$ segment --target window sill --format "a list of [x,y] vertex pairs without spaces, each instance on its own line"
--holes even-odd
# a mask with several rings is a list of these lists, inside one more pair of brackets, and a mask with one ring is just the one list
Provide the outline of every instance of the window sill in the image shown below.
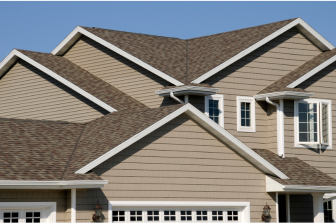
[[301,144],[297,143],[296,145],[295,143],[295,148],[303,148],[318,149],[332,149],[332,145],[324,146],[323,146],[319,144],[315,144],[309,145]]
[[257,131],[253,128],[246,128],[238,127],[237,130],[239,132],[255,132]]

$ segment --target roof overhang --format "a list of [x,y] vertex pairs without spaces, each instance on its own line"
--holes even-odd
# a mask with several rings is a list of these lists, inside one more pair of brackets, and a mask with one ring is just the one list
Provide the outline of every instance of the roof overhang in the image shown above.
[[336,192],[336,186],[324,186],[304,185],[283,185],[279,183],[271,178],[267,176],[266,177],[266,192],[285,192],[290,193],[288,192],[301,193],[299,192],[305,193],[310,192],[310,193],[314,192],[329,193]]
[[145,129],[122,143],[99,157],[93,161],[81,168],[74,173],[79,174],[84,174],[95,167],[102,163],[126,148],[149,134],[178,116],[185,113],[204,128],[219,139],[224,142],[229,147],[235,151],[253,164],[265,173],[277,176],[282,179],[289,179],[287,176],[274,166],[236,138],[227,131],[212,120],[200,111],[190,104],[188,103],[178,109]]
[[117,110],[97,98],[79,87],[70,82],[54,72],[37,62],[22,53],[17,50],[13,49],[7,56],[0,64],[0,77],[4,75],[14,64],[18,59],[21,59],[25,61],[43,72],[55,79],[76,92],[103,108],[109,112],[113,112]]
[[188,95],[196,95],[203,96],[216,94],[219,90],[218,88],[205,87],[195,86],[183,86],[179,87],[173,88],[159,90],[155,92],[157,94],[162,97],[169,96],[171,92],[173,92],[175,96]]
[[323,51],[331,50],[335,48],[335,47],[317,32],[303,20],[300,17],[280,29],[261,40],[248,48],[242,51],[233,57],[219,65],[191,82],[194,83],[200,83],[207,79],[218,72],[232,64],[253,51],[275,38],[292,28],[295,27],[308,39],[320,49]]
[[55,55],[62,55],[83,35],[95,41],[100,44],[117,53],[133,62],[146,69],[150,71],[169,82],[177,86],[184,85],[183,83],[179,81],[159,70],[146,63],[130,54],[114,45],[95,35],[79,26],[78,26],[57,46],[51,53]]
[[313,94],[313,93],[302,92],[288,91],[283,91],[279,92],[276,92],[263,94],[255,95],[254,98],[257,101],[266,101],[266,97],[267,97],[271,100],[285,99],[296,100],[309,98],[314,95]]
[[106,183],[107,185],[108,181],[106,180],[80,180],[58,181],[39,181],[19,180],[0,180],[0,189],[70,189],[74,188],[78,189],[83,188],[83,189],[92,188],[103,188]]

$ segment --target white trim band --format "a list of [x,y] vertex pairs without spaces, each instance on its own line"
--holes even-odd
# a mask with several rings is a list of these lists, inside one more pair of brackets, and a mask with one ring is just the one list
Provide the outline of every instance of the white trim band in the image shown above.
[[108,181],[106,180],[80,180],[58,181],[32,181],[12,180],[1,180],[0,183],[0,189],[8,189],[12,188],[21,189],[62,189],[83,188],[103,188],[106,183],[107,185]]

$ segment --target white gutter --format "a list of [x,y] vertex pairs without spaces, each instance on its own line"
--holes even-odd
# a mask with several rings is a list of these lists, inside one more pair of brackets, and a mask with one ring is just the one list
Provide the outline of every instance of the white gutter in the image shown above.
[[272,105],[277,107],[277,149],[278,155],[282,157],[283,158],[285,157],[284,152],[284,115],[283,111],[284,111],[283,103],[283,99],[280,99],[280,105],[273,102],[269,100],[269,97],[266,97],[266,102]]
[[12,188],[17,189],[64,189],[85,188],[103,188],[106,183],[107,185],[108,181],[106,180],[80,180],[58,181],[32,181],[12,180],[1,180],[0,183],[0,189],[8,189]]
[[170,92],[170,97],[177,101],[178,102],[182,104],[184,104],[184,102],[179,99],[175,96],[173,92]]
[[256,101],[264,101],[267,97],[273,100],[282,99],[288,99],[292,100],[305,99],[313,96],[313,93],[302,92],[288,91],[282,91],[280,92],[275,92],[263,94],[255,95],[254,97]]
[[179,86],[177,87],[176,87],[155,91],[155,93],[161,96],[166,96],[170,94],[170,92],[173,92],[177,95],[185,95],[189,93],[193,95],[211,95],[216,94],[219,90],[219,88],[206,87],[198,86]]

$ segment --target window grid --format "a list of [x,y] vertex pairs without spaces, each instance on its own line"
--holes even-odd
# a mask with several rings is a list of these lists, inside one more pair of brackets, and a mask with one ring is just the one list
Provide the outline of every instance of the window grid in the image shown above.
[[334,222],[332,215],[332,201],[326,201],[328,202],[324,202],[324,222]]
[[241,102],[241,126],[246,127],[250,127],[251,125],[251,120],[250,113],[251,115],[250,104],[252,103],[248,102]]
[[3,222],[6,223],[18,223],[19,221],[19,212],[4,212],[3,215]]
[[318,105],[317,103],[310,103],[304,102],[298,104],[298,108],[299,128],[299,142],[318,142],[318,112],[317,114],[318,108],[317,109]]
[[26,212],[26,223],[40,223],[41,215],[41,213],[39,212]]
[[219,110],[220,112],[219,105],[219,100],[217,100],[209,99],[209,118],[210,118],[214,121],[219,124]]
[[151,209],[142,211],[138,210],[118,210],[112,212],[113,216],[113,222],[123,222],[127,221],[132,222],[176,222],[174,221],[183,222],[205,222],[209,221],[220,222],[239,222],[239,212],[231,210],[230,211],[222,210],[216,210],[200,209],[196,210],[188,209],[174,209],[176,210],[168,209]]

